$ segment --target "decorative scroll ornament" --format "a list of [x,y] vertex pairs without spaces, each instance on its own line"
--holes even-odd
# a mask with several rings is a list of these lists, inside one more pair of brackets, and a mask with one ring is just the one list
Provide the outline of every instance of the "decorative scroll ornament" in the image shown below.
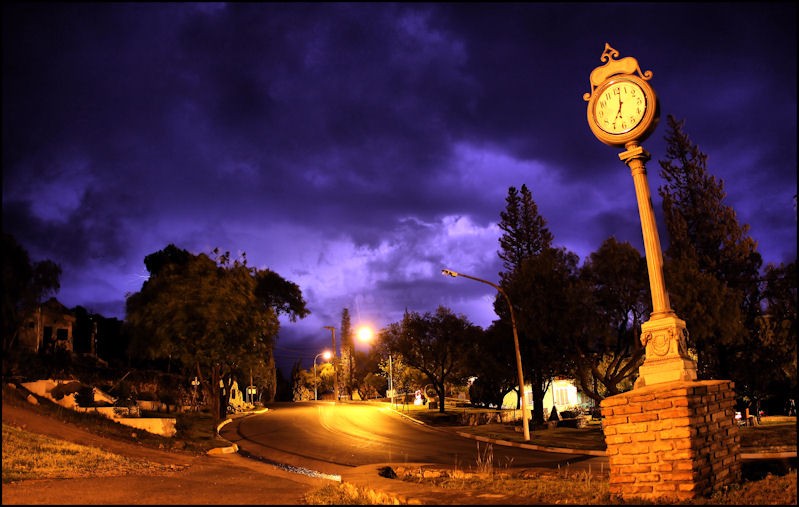
[[646,347],[649,342],[652,338],[652,334],[651,332],[642,333],[640,337],[640,341],[643,347]]
[[591,92],[583,94],[584,101],[589,101],[597,86],[601,84],[610,77],[617,74],[632,74],[637,73],[643,80],[647,81],[652,78],[653,74],[651,70],[642,73],[636,58],[630,57],[625,57],[619,60],[614,60],[619,57],[619,52],[606,43],[605,48],[601,56],[601,61],[607,62],[604,65],[596,68],[592,71],[589,78],[591,86]]

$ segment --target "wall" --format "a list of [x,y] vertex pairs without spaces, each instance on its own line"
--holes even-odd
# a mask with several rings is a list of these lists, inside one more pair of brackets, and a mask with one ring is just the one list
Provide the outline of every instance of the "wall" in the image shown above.
[[[172,418],[119,417],[115,412],[115,407],[92,407],[86,408],[77,406],[74,394],[67,395],[58,400],[54,399],[51,394],[52,389],[61,382],[50,379],[21,384],[31,392],[39,396],[47,398],[60,405],[76,411],[95,411],[108,418],[121,424],[164,436],[171,437],[176,434],[176,419]],[[95,389],[95,401],[112,401],[111,397],[99,390]]]
[[679,382],[657,384],[611,397],[601,401],[603,424],[610,467],[610,493],[626,499],[662,499],[685,500],[706,496],[741,481],[740,439],[734,419],[735,394],[730,380]]

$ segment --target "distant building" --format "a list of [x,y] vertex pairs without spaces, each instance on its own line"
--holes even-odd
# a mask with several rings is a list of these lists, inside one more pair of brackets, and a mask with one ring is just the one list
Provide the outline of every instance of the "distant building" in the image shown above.
[[[578,390],[577,386],[574,380],[569,378],[557,378],[553,379],[544,395],[543,403],[545,414],[549,414],[554,405],[559,412],[573,408],[577,406],[586,406],[592,403],[591,399]],[[517,404],[517,396],[516,392],[510,392],[504,397],[502,408],[516,408]],[[526,385],[525,393],[527,397],[528,408],[532,408],[532,390],[530,386]]]
[[34,352],[45,351],[53,351],[60,349],[72,352],[74,348],[73,329],[77,318],[62,304],[53,297],[47,301],[40,304],[24,322],[19,334],[19,344],[21,348],[25,348]]

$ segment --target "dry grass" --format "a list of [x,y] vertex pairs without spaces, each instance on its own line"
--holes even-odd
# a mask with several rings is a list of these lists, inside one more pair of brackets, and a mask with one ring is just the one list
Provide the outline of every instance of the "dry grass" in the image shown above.
[[[489,477],[459,473],[455,471],[443,474],[439,477],[420,479],[418,475],[406,476],[406,480],[428,485],[461,491],[465,494],[494,494],[527,499],[529,504],[568,504],[599,505],[622,504],[628,503],[620,499],[611,497],[607,479],[599,479],[586,472],[570,472],[565,470],[557,472],[528,473],[526,477],[497,474]],[[794,470],[782,476],[768,475],[763,480],[745,481],[737,486],[716,494],[710,498],[701,498],[677,503],[683,505],[797,505],[797,474]],[[672,501],[644,501],[643,504],[676,504]]]
[[[607,477],[602,473],[596,476],[589,471],[575,471],[568,468],[549,471],[527,471],[514,475],[494,469],[491,445],[481,451],[478,443],[478,456],[476,460],[476,473],[468,473],[457,469],[428,472],[405,472],[398,477],[406,481],[460,491],[466,494],[501,495],[507,498],[528,499],[523,503],[599,505],[628,503],[621,499],[611,496]],[[789,468],[777,476],[767,472],[763,478],[746,479],[740,484],[715,494],[710,498],[698,498],[677,503],[684,505],[797,505],[797,471]],[[644,501],[643,504],[674,504],[674,501]]]
[[28,432],[10,425],[2,424],[2,482],[7,483],[15,481],[30,479],[75,478],[121,476],[131,474],[171,472],[175,467],[158,464],[141,459],[127,458],[92,447],[80,445]]
[[523,475],[512,475],[505,473],[484,474],[480,473],[473,474],[455,470],[443,472],[440,476],[421,479],[416,475],[407,475],[404,479],[412,482],[461,491],[466,495],[494,495],[517,499],[526,498],[530,504],[542,503],[577,504],[582,505],[611,503],[607,480],[600,480],[585,472],[564,469],[547,472],[527,472]]
[[340,483],[338,484],[332,484],[311,492],[304,497],[304,503],[308,505],[395,505],[399,503],[396,499],[381,492],[370,490],[361,489],[349,483]]
[[[520,472],[513,472],[508,468],[494,466],[492,446],[488,444],[482,449],[478,442],[478,453],[473,470],[425,468],[396,468],[397,479],[425,486],[457,491],[465,497],[501,499],[493,503],[514,504],[553,504],[598,505],[630,504],[620,498],[611,496],[606,471],[598,470],[575,470],[568,467],[551,470],[527,470]],[[779,469],[776,475],[765,471],[762,477],[752,474],[740,484],[718,493],[709,498],[699,498],[678,502],[670,500],[654,501],[637,501],[632,503],[650,505],[797,505],[797,473],[795,469]],[[346,483],[327,486],[306,496],[304,501],[308,504],[334,504],[375,505],[398,504],[397,500]]]
[[[503,503],[528,504],[619,505],[631,503],[610,495],[607,479],[598,479],[587,472],[561,471],[528,473],[524,476],[510,476],[504,473],[489,474],[481,473],[470,473],[454,470],[430,473],[408,472],[399,479],[426,485],[455,490],[467,497],[501,498]],[[666,500],[660,501],[637,501],[632,504],[655,505],[797,505],[797,474],[794,470],[782,476],[768,475],[761,480],[748,481],[708,498],[700,498],[678,502]],[[327,486],[306,496],[305,503],[320,505],[348,504],[355,505],[384,505],[397,504],[396,499],[344,483]]]

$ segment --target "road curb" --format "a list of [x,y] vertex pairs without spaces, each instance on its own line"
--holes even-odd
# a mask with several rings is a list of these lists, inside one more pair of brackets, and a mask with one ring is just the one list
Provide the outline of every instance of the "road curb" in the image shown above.
[[227,424],[233,421],[234,418],[246,417],[246,416],[259,414],[267,412],[269,408],[264,408],[240,414],[235,414],[234,417],[229,417],[217,425],[216,430],[216,438],[223,440],[231,445],[213,448],[207,451],[206,454],[210,455],[229,454],[238,452],[239,449],[237,445],[222,438],[219,434],[221,429]]
[[788,451],[786,452],[768,452],[740,453],[740,459],[745,460],[778,459],[782,459],[797,458],[797,451]]
[[525,449],[564,454],[568,454],[587,455],[601,457],[607,457],[606,451],[602,450],[563,448],[544,446],[496,439],[480,436],[458,431],[454,431],[457,435],[475,440],[512,447],[524,448]]

